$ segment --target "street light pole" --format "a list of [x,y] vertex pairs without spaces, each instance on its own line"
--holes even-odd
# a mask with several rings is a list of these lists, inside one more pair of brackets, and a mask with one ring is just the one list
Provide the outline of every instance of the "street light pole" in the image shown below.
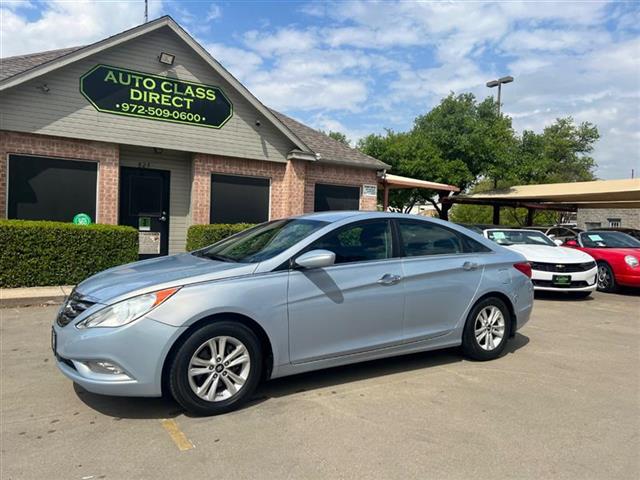
[[502,84],[510,83],[514,81],[514,78],[511,76],[506,76],[498,79],[487,82],[486,86],[490,88],[498,87],[497,104],[498,102],[498,112],[500,115],[501,105],[501,88]]
[[[500,115],[501,107],[501,88],[502,84],[511,83],[515,79],[511,76],[506,76],[498,79],[487,82],[486,85],[489,88],[493,88],[497,86],[498,88],[497,102],[498,106],[498,115]],[[493,205],[493,225],[500,225],[500,207],[497,205]],[[497,188],[497,178],[494,178],[494,189]]]

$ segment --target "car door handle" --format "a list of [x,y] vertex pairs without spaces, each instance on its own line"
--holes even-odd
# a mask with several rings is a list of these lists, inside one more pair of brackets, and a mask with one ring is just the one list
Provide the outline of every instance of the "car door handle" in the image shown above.
[[389,274],[387,273],[382,276],[377,282],[379,284],[385,286],[389,286],[397,284],[401,279],[402,277],[398,275]]
[[480,266],[477,264],[479,263],[466,261],[462,266],[463,269],[468,271],[475,270]]

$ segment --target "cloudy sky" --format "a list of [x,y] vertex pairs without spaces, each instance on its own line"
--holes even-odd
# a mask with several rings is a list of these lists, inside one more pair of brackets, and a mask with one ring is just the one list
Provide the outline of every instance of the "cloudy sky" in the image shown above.
[[[443,2],[437,3],[413,2],[215,1],[150,0],[150,19],[169,13],[265,104],[289,114],[317,128],[343,131],[353,140],[388,128],[398,131],[409,129],[416,115],[424,113],[450,92],[471,92],[482,98],[495,93],[484,86],[487,80],[506,75],[514,76],[516,81],[503,89],[503,110],[513,118],[515,128],[539,130],[559,116],[572,115],[577,121],[591,121],[599,127],[601,135],[595,154],[600,178],[628,178],[633,167],[640,174],[640,2]],[[144,1],[1,1],[1,57],[57,48],[87,44],[142,22]]]

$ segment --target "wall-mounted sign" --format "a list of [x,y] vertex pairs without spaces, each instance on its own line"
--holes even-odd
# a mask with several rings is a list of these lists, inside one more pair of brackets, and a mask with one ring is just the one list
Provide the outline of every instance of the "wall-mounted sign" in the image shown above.
[[73,218],[72,222],[77,225],[88,225],[92,222],[91,218],[88,214],[82,213],[77,213]]
[[138,227],[139,231],[150,231],[151,229],[151,217],[139,217],[138,220]]
[[122,115],[215,128],[220,128],[233,116],[233,106],[219,87],[201,84],[104,65],[97,65],[80,78],[80,91],[98,111]]
[[152,255],[160,253],[161,232],[139,232],[139,255],[151,254]]
[[363,185],[362,189],[363,195],[363,196],[372,197],[376,197],[377,195],[377,186],[375,185]]

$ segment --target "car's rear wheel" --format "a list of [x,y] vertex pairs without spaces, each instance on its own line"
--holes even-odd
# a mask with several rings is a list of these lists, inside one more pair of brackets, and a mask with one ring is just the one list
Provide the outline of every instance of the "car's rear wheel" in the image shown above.
[[181,345],[176,354],[169,373],[170,388],[173,396],[187,411],[200,415],[214,415],[227,412],[236,408],[252,394],[260,379],[262,367],[262,359],[259,339],[248,327],[235,322],[221,321],[207,325],[196,331]]
[[605,262],[598,262],[597,285],[597,290],[605,292],[614,292],[617,287],[614,275],[610,265]]
[[496,297],[488,297],[477,303],[471,310],[468,316],[463,333],[462,348],[465,355],[473,359],[483,361],[494,359],[500,356],[504,349],[511,331],[511,315],[504,301]]

